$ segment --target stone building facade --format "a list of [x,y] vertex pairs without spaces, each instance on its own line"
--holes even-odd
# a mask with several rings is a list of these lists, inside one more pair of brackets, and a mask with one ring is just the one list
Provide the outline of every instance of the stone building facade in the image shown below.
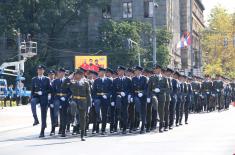
[[183,68],[186,72],[190,72],[193,71],[193,74],[201,75],[202,73],[202,52],[200,38],[201,38],[200,34],[201,30],[205,27],[204,25],[204,21],[203,12],[205,9],[201,1],[202,0],[180,0],[180,16],[181,34],[182,34],[186,32],[191,32],[191,43],[192,41],[191,47],[186,48],[181,50],[181,54],[182,70]]
[[[176,48],[176,45],[179,40],[180,36],[180,21],[179,0],[157,0],[158,8],[154,8],[153,0],[110,0],[112,1],[101,9],[95,6],[91,6],[89,11],[88,20],[88,41],[90,46],[94,45],[95,42],[98,35],[98,27],[101,22],[107,19],[111,19],[116,21],[131,20],[145,22],[152,24],[153,20],[153,11],[155,13],[156,21],[156,28],[166,27],[174,35],[170,43],[169,47],[171,59],[170,67],[175,68],[181,68],[181,55],[180,50]],[[155,11],[153,9],[157,9]]]

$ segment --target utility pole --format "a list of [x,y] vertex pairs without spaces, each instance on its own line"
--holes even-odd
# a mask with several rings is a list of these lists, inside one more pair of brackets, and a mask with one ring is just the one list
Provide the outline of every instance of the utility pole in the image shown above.
[[158,8],[158,5],[156,1],[154,0],[153,3],[153,14],[152,21],[153,35],[153,40],[152,38],[153,44],[152,42],[153,46],[153,66],[156,65],[157,61],[156,60],[157,47],[157,43],[156,40],[157,42],[156,37],[156,13],[155,9]]

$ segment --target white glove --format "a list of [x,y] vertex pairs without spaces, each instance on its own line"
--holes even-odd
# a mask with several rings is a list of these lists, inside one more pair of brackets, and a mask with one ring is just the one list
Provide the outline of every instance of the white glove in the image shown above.
[[159,88],[156,88],[155,87],[154,92],[159,93],[160,91],[160,89]]
[[131,98],[130,101],[133,102],[133,98]]
[[128,103],[132,102],[131,101],[131,95],[128,95]]
[[105,95],[102,96],[104,97],[102,98],[107,99],[107,96]]
[[209,92],[206,93],[209,94]]
[[54,104],[50,104],[50,107],[53,108],[54,108]]
[[111,106],[115,106],[115,103],[113,102],[111,102]]
[[149,98],[147,98],[147,103],[150,103],[151,101],[151,99]]
[[60,104],[59,109],[62,109],[62,106]]
[[219,92],[219,89],[217,89],[217,92]]
[[42,95],[42,91],[38,91],[37,93],[38,95]]
[[143,95],[143,93],[138,93],[138,97],[142,97]]
[[51,100],[51,94],[48,94],[48,100]]
[[65,97],[61,97],[60,99],[61,101],[65,101]]
[[125,97],[126,94],[123,92],[121,92],[121,96],[124,97]]

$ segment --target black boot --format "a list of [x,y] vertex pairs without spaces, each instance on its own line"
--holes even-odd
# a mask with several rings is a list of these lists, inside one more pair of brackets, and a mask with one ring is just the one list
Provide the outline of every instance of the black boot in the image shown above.
[[77,133],[76,134],[77,130],[77,126],[74,126],[73,128],[72,135],[76,135]]
[[45,137],[44,132],[45,129],[41,129],[41,131],[39,137],[40,138],[41,138]]
[[34,126],[38,125],[39,123],[38,119],[35,119],[33,125]]
[[81,132],[81,141],[85,141],[84,137],[84,133],[85,133],[83,129]]
[[50,136],[56,135],[55,134],[55,127],[53,125],[51,132],[50,131]]
[[160,122],[159,127],[159,133],[162,133],[163,131],[162,132],[163,124],[164,123]]

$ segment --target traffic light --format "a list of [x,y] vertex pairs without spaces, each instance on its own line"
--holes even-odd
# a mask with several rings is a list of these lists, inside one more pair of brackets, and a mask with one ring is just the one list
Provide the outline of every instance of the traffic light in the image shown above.
[[227,48],[228,46],[228,38],[224,38],[224,48]]

